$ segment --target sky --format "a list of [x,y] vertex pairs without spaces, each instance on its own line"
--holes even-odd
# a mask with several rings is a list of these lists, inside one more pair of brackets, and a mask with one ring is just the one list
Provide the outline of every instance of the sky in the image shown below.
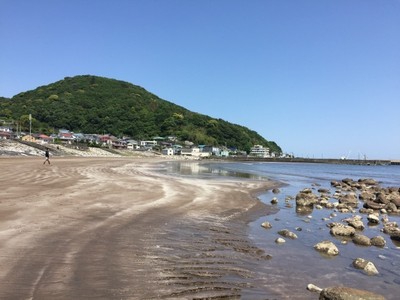
[[123,80],[142,87],[162,98],[193,111],[248,127],[268,140],[276,142],[284,152],[300,157],[318,158],[381,159],[400,159],[400,0],[200,0],[0,0],[0,96],[9,97],[71,76],[88,74]]

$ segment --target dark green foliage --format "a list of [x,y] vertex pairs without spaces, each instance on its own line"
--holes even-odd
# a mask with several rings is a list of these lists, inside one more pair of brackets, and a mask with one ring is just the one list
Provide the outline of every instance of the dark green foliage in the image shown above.
[[127,135],[137,139],[146,139],[156,136],[165,136],[172,135],[176,136],[181,140],[189,140],[197,144],[222,145],[248,151],[252,145],[259,144],[269,147],[272,151],[281,152],[280,148],[276,143],[267,141],[257,133],[245,127],[227,122],[221,119],[214,119],[208,116],[192,112],[182,107],[161,99],[140,87],[126,82],[89,75],[68,77],[58,82],[16,95],[12,99],[0,98],[0,118],[7,118],[17,120],[25,120],[30,113],[35,120],[36,128],[48,133],[54,129],[61,128],[76,132],[91,133],[108,133],[118,136]]

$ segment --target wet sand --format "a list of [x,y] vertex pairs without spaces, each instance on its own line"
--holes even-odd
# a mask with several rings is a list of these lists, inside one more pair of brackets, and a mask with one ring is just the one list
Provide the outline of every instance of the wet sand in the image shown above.
[[252,244],[248,238],[246,224],[270,212],[269,208],[253,197],[258,191],[273,187],[273,183],[257,181],[211,180],[176,178],[152,172],[155,159],[103,158],[51,158],[52,165],[43,165],[43,158],[16,158],[0,158],[0,299],[187,299],[221,297],[240,299],[244,293],[269,298],[266,290],[255,286],[253,267],[261,260],[269,260],[269,255]]

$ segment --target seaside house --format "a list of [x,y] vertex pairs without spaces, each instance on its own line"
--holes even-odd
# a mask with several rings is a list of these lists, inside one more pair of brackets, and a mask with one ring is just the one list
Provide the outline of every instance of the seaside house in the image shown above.
[[44,134],[38,134],[36,137],[37,144],[38,143],[43,144],[47,144],[53,142],[53,138]]
[[36,140],[33,136],[29,135],[26,135],[21,138],[22,141],[31,142],[36,142]]
[[255,157],[265,158],[270,157],[270,155],[269,148],[265,147],[265,148],[261,145],[254,145],[251,149],[250,154],[248,155]]
[[126,140],[126,145],[127,149],[131,150],[135,150],[140,148],[139,143],[138,141],[130,139]]
[[181,155],[186,156],[204,157],[209,157],[210,155],[210,153],[208,152],[201,152],[199,147],[193,147],[189,148],[185,147],[181,149]]
[[165,155],[171,156],[174,155],[174,149],[170,147],[168,148],[166,148],[162,149],[162,154]]
[[143,148],[147,150],[152,150],[154,146],[158,145],[157,144],[157,141],[154,140],[148,141],[143,140],[145,141],[140,141],[140,147]]

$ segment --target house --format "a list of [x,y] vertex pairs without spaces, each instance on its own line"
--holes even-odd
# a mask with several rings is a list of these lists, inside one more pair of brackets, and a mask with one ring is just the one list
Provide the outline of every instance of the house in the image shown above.
[[36,140],[38,143],[45,144],[51,143],[53,141],[53,137],[52,139],[51,137],[44,134],[39,134],[36,136]]
[[139,143],[138,141],[129,139],[127,140],[126,141],[126,145],[127,149],[131,150],[135,150],[140,148]]
[[199,147],[194,147],[188,148],[186,147],[181,149],[181,155],[187,156],[204,157],[209,157],[210,155],[210,153],[206,152],[201,152]]
[[11,139],[11,132],[1,131],[0,132],[0,139]]
[[165,155],[171,156],[174,155],[174,149],[170,147],[168,148],[166,148],[162,149],[162,154]]
[[26,135],[22,137],[21,140],[23,141],[32,142],[36,142],[36,140],[33,136],[29,135]]
[[270,157],[270,155],[269,148],[265,148],[261,145],[254,145],[251,149],[249,156],[259,157],[263,158]]
[[140,147],[148,150],[154,149],[152,148],[157,145],[157,141],[153,140],[151,141],[140,141]]

